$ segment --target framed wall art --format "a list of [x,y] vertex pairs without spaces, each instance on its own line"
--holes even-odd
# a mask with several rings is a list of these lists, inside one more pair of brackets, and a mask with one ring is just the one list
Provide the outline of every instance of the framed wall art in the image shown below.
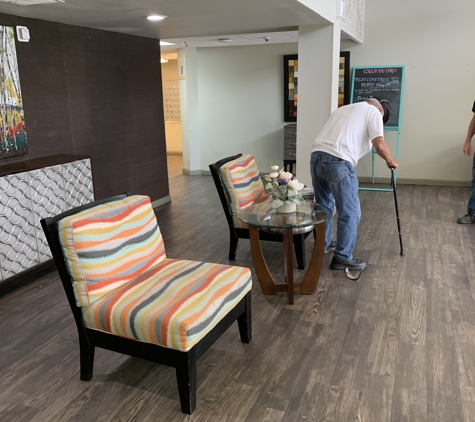
[[14,32],[13,27],[0,26],[0,134],[0,158],[7,158],[27,154],[28,151],[24,120],[24,115],[15,43]]
[[[299,68],[298,63],[298,54],[292,55],[284,55],[284,122],[295,122],[297,119],[298,97],[298,72]],[[349,84],[350,78],[350,52],[340,52],[339,74],[338,97],[338,107],[350,103],[350,88]]]

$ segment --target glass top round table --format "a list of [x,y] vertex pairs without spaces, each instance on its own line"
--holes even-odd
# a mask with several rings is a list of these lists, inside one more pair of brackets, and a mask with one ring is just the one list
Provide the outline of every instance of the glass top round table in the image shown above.
[[239,220],[249,225],[265,229],[278,229],[282,230],[289,229],[293,229],[293,234],[309,232],[313,230],[314,226],[328,220],[332,215],[332,211],[328,208],[316,203],[304,202],[297,206],[296,211],[288,213],[278,213],[274,207],[273,209],[270,201],[259,204],[252,205],[241,210],[238,216]]
[[[325,229],[325,222],[332,217],[332,211],[328,208],[312,202],[303,202],[297,206],[296,211],[288,213],[279,213],[272,207],[272,203],[270,201],[259,204],[252,205],[243,209],[237,216],[239,220],[248,225],[254,266],[259,283],[264,294],[275,294],[279,292],[287,292],[289,304],[293,304],[293,293],[312,294],[316,289],[321,271],[324,251]],[[263,256],[260,241],[259,230],[281,233],[283,237],[284,249],[284,261],[285,283],[276,283],[270,273]],[[315,230],[315,243],[311,260],[301,283],[293,284],[293,236],[309,232]]]

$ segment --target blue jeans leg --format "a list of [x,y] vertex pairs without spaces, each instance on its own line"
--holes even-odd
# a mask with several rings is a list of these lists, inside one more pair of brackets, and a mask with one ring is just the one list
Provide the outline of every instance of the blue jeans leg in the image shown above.
[[474,153],[472,168],[472,180],[471,184],[472,188],[471,195],[468,202],[468,212],[474,215],[475,215],[475,155]]
[[[320,177],[321,171],[320,172],[321,164],[321,153],[314,152],[311,156],[310,169],[312,180],[312,185],[314,193],[315,202],[330,209],[333,215],[334,205],[334,197],[324,180]],[[329,246],[332,240],[332,218],[326,221],[325,242],[325,248]]]
[[[332,155],[320,152],[314,152],[311,159],[312,179],[316,202],[333,209],[333,204],[328,201],[334,199],[338,214],[337,227],[337,243],[334,255],[338,258],[344,260],[351,260],[353,257],[352,253],[356,244],[357,227],[361,217],[360,204],[358,194],[358,184],[357,177],[350,162],[340,160]],[[326,246],[328,239],[331,240],[331,224],[329,224],[330,231],[326,233]]]

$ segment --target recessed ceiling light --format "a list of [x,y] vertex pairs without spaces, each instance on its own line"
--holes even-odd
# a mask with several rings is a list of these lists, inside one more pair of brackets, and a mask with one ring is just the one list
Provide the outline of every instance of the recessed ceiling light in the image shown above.
[[175,45],[176,44],[164,41],[160,41],[160,45],[163,46]]
[[160,15],[151,15],[147,16],[147,19],[151,21],[159,21],[164,19],[168,16]]

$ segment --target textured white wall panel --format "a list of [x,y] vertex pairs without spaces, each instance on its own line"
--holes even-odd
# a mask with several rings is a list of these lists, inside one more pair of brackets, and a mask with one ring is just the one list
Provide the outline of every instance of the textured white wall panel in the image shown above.
[[0,269],[3,280],[23,271],[39,263],[35,227],[35,219],[31,207],[29,179],[27,173],[21,173],[0,178]]
[[49,216],[53,216],[72,208],[93,201],[94,197],[92,175],[90,160],[86,159],[7,176],[0,178],[0,280],[4,280],[36,265],[52,258],[50,250],[40,223],[41,219]]
[[62,167],[63,176],[65,181],[65,199],[68,209],[72,208],[94,201],[93,181],[92,178],[91,164],[89,159],[79,160],[74,162],[63,164]]
[[28,172],[31,189],[31,208],[33,212],[33,223],[35,227],[36,239],[38,245],[39,257],[39,262],[44,262],[52,258],[52,256],[43,231],[41,227],[40,220],[46,217],[59,214],[67,209],[64,191],[64,181],[61,170],[61,165],[41,169]]

